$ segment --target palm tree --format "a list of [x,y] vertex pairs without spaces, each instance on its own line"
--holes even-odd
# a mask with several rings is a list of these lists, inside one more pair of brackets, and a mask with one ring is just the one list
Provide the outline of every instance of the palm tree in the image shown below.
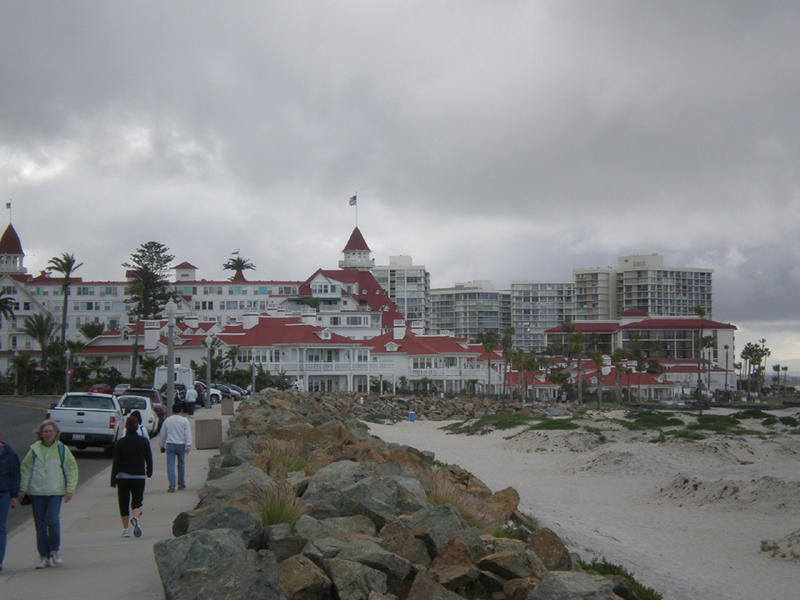
[[621,375],[624,368],[623,364],[626,356],[625,351],[621,348],[619,348],[613,352],[611,356],[611,361],[615,368],[615,395],[618,404],[622,405]]
[[255,270],[256,266],[248,259],[236,256],[229,259],[227,261],[223,266],[223,270],[234,271],[233,277],[232,275],[229,281],[246,281],[243,271],[248,270]]
[[95,372],[97,380],[101,379],[103,370],[108,361],[104,358],[100,357],[96,357],[89,360],[85,363],[90,373]]
[[68,300],[71,274],[84,264],[77,262],[74,255],[70,253],[65,252],[59,257],[52,257],[48,263],[48,271],[54,271],[63,275],[61,288],[63,301],[61,331],[60,342],[63,347],[65,344],[68,308]]
[[14,311],[15,301],[13,297],[5,295],[5,293],[0,291],[0,316],[10,320],[14,318]]
[[82,335],[88,339],[86,340],[92,340],[103,333],[105,329],[105,323],[97,321],[93,322],[89,321],[81,325],[79,329]]
[[479,333],[476,337],[477,342],[483,345],[483,349],[487,354],[487,393],[491,395],[491,356],[498,343],[498,336],[496,331],[489,330]]
[[784,379],[783,390],[785,391],[787,387],[788,375],[788,366],[782,366],[782,369],[784,373]]
[[23,395],[27,395],[29,385],[34,378],[35,372],[35,363],[29,353],[23,352],[13,357],[12,360],[13,369],[15,374],[17,383],[22,386],[23,391]]
[[41,355],[41,366],[43,371],[46,370],[47,358],[47,351],[49,343],[52,339],[57,329],[57,324],[50,314],[36,313],[25,318],[23,329],[26,334],[38,342],[40,347]]
[[527,352],[529,353],[524,353],[523,360],[523,370],[526,374],[524,381],[524,396],[527,400],[528,393],[527,378],[527,373],[535,373],[539,368],[539,363],[534,351]]
[[598,410],[601,410],[601,405],[603,393],[603,371],[604,361],[602,352],[598,351],[593,351],[589,353],[590,358],[598,369],[597,382],[598,380],[597,403]]
[[582,362],[583,354],[584,334],[579,332],[570,335],[570,354],[574,353],[577,361],[577,398],[579,405],[583,405],[583,390],[582,386],[583,382]]
[[701,375],[702,367],[704,323],[706,315],[706,311],[704,307],[700,305],[693,307],[693,311],[700,320],[700,328],[698,341],[697,362],[698,366],[697,379],[697,388],[696,393],[698,402],[700,401],[700,397],[702,385]]

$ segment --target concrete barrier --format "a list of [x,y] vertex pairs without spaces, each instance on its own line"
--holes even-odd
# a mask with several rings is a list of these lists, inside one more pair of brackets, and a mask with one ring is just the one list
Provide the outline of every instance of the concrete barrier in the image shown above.
[[234,400],[231,398],[224,398],[221,402],[221,415],[234,415]]
[[195,447],[198,449],[216,449],[221,446],[222,438],[222,423],[221,419],[211,419],[197,420],[194,421],[195,427]]

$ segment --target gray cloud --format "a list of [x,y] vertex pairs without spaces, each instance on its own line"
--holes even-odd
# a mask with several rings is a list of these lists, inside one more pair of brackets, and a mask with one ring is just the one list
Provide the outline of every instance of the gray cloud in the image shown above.
[[359,193],[359,224],[380,264],[394,254],[409,254],[429,268],[435,285],[482,278],[502,287],[516,279],[570,279],[572,267],[614,264],[618,254],[660,252],[669,264],[708,267],[715,269],[715,317],[730,321],[797,320],[800,197],[796,164],[800,155],[800,81],[795,64],[800,8],[791,3],[504,2],[247,2],[232,4],[197,2],[36,3],[18,1],[0,6],[0,181],[14,204],[14,219],[33,271],[62,251],[74,251],[85,263],[83,276],[108,280],[121,276],[121,264],[138,244],[152,238],[168,244],[179,260],[191,260],[206,278],[224,277],[220,265],[237,247],[259,267],[254,276],[272,279],[304,278],[319,266],[334,267],[355,220],[346,198]]

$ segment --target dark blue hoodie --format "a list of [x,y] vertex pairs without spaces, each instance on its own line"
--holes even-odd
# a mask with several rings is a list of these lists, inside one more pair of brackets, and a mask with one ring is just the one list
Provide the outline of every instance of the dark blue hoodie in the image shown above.
[[0,493],[8,492],[11,498],[15,497],[19,494],[20,478],[20,464],[17,456],[11,447],[7,444],[3,443],[0,447]]

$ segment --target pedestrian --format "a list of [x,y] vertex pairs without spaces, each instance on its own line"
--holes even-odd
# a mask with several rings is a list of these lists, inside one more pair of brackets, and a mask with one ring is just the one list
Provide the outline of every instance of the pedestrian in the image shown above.
[[197,392],[194,387],[188,387],[185,393],[184,402],[186,411],[189,416],[193,418],[194,414],[195,406],[198,396]]
[[18,457],[11,447],[0,440],[0,570],[1,572],[5,554],[7,538],[7,531],[6,526],[9,509],[17,506],[17,497],[19,493],[20,477],[20,466]]
[[149,436],[147,432],[142,424],[142,419],[141,414],[139,410],[135,410],[130,413],[130,416],[132,416],[136,419],[137,423],[137,429],[136,434],[149,440]]
[[49,420],[45,420],[33,431],[38,440],[32,445],[21,463],[20,491],[19,496],[20,503],[28,495],[31,501],[36,532],[36,539],[40,560],[35,567],[40,570],[51,565],[59,566],[63,563],[59,553],[60,547],[60,513],[61,505],[71,500],[78,483],[78,465],[70,450],[58,440],[60,432],[56,424]]
[[111,475],[111,486],[117,488],[117,492],[120,515],[123,527],[121,537],[131,538],[131,526],[135,537],[141,537],[142,533],[141,523],[143,499],[146,478],[152,477],[153,463],[152,454],[149,439],[139,434],[140,422],[135,415],[131,414],[125,422],[126,435],[115,443]]
[[173,407],[173,414],[164,420],[159,438],[159,444],[162,453],[167,452],[167,471],[169,482],[168,492],[175,492],[176,479],[175,470],[176,458],[178,464],[177,483],[180,490],[185,489],[185,457],[189,454],[192,441],[190,421],[180,414],[181,406],[176,403]]

